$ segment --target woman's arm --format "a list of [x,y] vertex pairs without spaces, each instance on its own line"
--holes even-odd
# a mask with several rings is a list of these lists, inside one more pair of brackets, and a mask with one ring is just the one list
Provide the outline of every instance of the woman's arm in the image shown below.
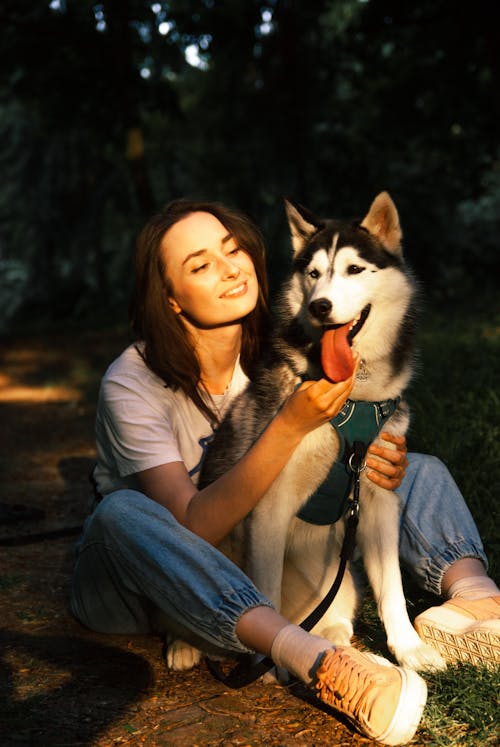
[[308,433],[328,421],[337,414],[352,390],[354,373],[352,378],[334,385],[323,379],[316,382],[304,382],[290,397],[244,457],[225,474],[210,485],[198,491],[194,486],[182,462],[174,462],[156,467],[137,473],[140,486],[146,495],[167,507],[180,523],[215,546],[251,511],[266,492],[284,467],[302,438]]

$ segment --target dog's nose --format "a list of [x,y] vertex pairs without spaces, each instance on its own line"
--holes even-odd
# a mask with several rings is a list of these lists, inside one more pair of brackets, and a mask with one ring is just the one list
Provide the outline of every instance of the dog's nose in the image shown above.
[[313,301],[309,304],[309,310],[312,316],[319,320],[323,320],[327,317],[330,312],[332,308],[332,303],[328,299],[324,298],[320,298]]

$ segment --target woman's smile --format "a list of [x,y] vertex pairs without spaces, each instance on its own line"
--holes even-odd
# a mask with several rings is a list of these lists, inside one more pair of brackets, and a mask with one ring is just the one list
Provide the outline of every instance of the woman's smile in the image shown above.
[[243,282],[237,286],[232,289],[225,292],[220,296],[223,298],[241,296],[245,294],[248,290],[248,282]]

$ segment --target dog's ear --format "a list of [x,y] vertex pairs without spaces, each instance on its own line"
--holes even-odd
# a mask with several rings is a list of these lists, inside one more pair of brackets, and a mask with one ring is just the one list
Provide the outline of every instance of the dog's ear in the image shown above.
[[387,192],[381,192],[374,200],[371,205],[368,213],[361,223],[361,226],[368,230],[371,234],[375,235],[387,250],[394,254],[401,254],[401,247],[402,233],[397,210],[393,201]]
[[291,234],[294,255],[298,253],[303,247],[307,240],[324,225],[322,221],[306,208],[299,204],[293,203],[289,200],[285,198],[284,202]]

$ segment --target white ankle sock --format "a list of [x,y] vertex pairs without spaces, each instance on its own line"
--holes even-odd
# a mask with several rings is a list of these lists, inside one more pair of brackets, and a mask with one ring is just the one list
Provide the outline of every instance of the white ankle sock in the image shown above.
[[500,596],[500,590],[492,579],[487,576],[473,576],[460,579],[451,584],[447,591],[447,599],[458,598],[472,600],[476,600],[488,597],[496,596]]
[[329,648],[334,648],[333,644],[327,640],[309,633],[298,626],[290,624],[280,630],[273,641],[271,649],[271,657],[276,665],[284,668],[307,684],[311,682],[322,654]]

